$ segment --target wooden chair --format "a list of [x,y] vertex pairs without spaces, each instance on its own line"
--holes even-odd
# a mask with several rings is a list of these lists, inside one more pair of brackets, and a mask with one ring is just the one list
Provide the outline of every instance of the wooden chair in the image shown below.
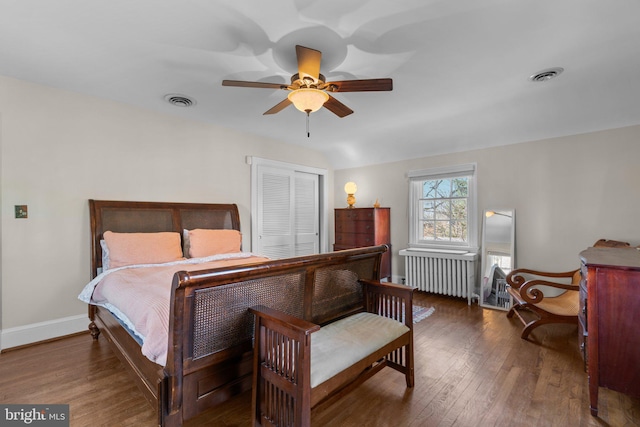
[[[515,315],[523,324],[524,328],[521,334],[521,338],[526,339],[533,330],[539,326],[552,323],[578,323],[579,299],[579,287],[581,276],[579,269],[558,273],[544,272],[528,269],[516,269],[509,273],[506,280],[508,284],[507,290],[513,299],[513,305],[507,314],[508,319]],[[629,243],[611,240],[600,239],[592,246],[597,247],[630,247]],[[545,295],[540,286],[545,286],[565,291],[556,296]],[[564,278],[564,284],[558,281]]]
[[[508,284],[507,291],[513,299],[513,305],[507,314],[508,318],[515,316],[525,325],[520,337],[526,340],[533,330],[539,326],[551,323],[573,323],[578,324],[580,269],[558,273],[544,272],[527,269],[516,269],[509,273],[506,280]],[[545,296],[542,290],[538,287],[542,285],[566,291],[557,296]],[[558,280],[564,278],[571,283],[560,283],[549,279]]]

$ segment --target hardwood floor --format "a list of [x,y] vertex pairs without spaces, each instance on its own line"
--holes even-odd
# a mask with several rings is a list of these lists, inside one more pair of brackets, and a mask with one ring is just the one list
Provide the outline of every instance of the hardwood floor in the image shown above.
[[[600,389],[599,418],[592,417],[589,412],[587,379],[578,350],[576,326],[570,325],[549,325],[538,328],[531,336],[537,343],[520,340],[521,323],[506,318],[505,312],[483,309],[475,305],[468,307],[466,300],[439,296],[418,292],[414,301],[419,305],[435,307],[435,314],[415,325],[416,387],[408,390],[402,375],[391,369],[384,370],[337,403],[313,414],[313,427],[336,426],[459,426],[640,426],[640,400],[605,389]],[[156,424],[155,412],[132,383],[128,374],[110,350],[105,339],[93,341],[88,333],[0,354],[0,403],[46,404],[70,403],[71,426],[152,426]],[[245,393],[189,422],[186,426],[250,426],[250,393]]]

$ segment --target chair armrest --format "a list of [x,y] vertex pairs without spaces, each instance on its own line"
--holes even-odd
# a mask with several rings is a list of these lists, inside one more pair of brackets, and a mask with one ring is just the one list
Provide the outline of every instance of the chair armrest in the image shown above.
[[[310,398],[311,348],[311,333],[320,330],[320,326],[265,306],[255,306],[248,308],[249,312],[255,315],[255,324],[253,366],[252,398],[254,409],[264,404],[265,387],[269,388],[272,392],[279,393],[284,390],[292,396],[297,405],[301,406],[303,413],[297,413],[296,417],[307,416],[310,411]],[[261,411],[270,411],[262,407]]]
[[413,298],[413,293],[418,288],[411,287],[390,282],[382,282],[374,280],[360,279],[360,282],[364,284],[367,287],[375,288],[379,292],[391,295],[407,298]]
[[311,322],[292,316],[278,310],[263,306],[255,306],[249,308],[248,311],[256,316],[272,322],[277,325],[303,335],[308,335],[320,329],[320,326]]
[[563,289],[571,291],[579,291],[579,284],[565,284],[541,280],[529,280],[522,285],[518,290],[523,300],[533,304],[541,302],[544,298],[544,294],[542,290],[538,288],[539,285],[547,286],[559,289]]
[[365,299],[365,311],[393,319],[403,323],[413,331],[413,294],[416,288],[411,287],[388,282],[383,282],[362,279],[359,281],[363,284],[363,288]]
[[528,269],[516,269],[509,273],[506,280],[509,286],[515,290],[523,301],[532,304],[540,303],[544,298],[544,292],[538,287],[545,286],[560,289],[574,291],[579,291],[579,285],[570,283],[560,283],[545,279],[560,279],[564,278],[569,279],[573,277],[580,269],[563,272],[545,272]]
[[524,283],[528,281],[528,276],[537,276],[545,278],[571,278],[580,269],[577,269],[565,272],[548,272],[538,271],[530,269],[526,269],[522,268],[513,270],[508,274],[506,280],[509,285],[513,288],[519,289]]

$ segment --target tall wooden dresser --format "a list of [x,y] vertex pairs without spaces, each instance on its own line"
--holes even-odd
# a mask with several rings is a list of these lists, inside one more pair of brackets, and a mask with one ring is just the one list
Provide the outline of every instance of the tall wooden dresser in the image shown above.
[[580,288],[579,335],[588,373],[591,415],[596,416],[598,411],[598,388],[603,387],[640,398],[640,331],[638,319],[640,312],[640,251],[634,248],[596,248],[592,247],[580,253],[582,265],[582,279]]
[[386,278],[391,282],[391,259],[390,222],[390,208],[345,208],[341,209],[335,209],[335,239],[334,250],[340,250],[385,244],[389,246],[389,250],[383,255],[381,265],[381,279]]

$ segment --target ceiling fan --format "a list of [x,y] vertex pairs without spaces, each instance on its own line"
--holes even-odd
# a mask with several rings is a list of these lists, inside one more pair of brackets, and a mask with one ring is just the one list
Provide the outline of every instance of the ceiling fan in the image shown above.
[[264,115],[277,113],[292,104],[299,110],[306,113],[307,115],[318,110],[323,106],[341,118],[354,113],[351,109],[329,94],[331,92],[392,91],[392,78],[335,81],[326,83],[325,77],[320,73],[320,67],[322,55],[320,51],[306,47],[296,45],[296,52],[298,68],[298,72],[292,76],[290,85],[276,83],[254,82],[231,80],[223,80],[222,85],[227,86],[276,89],[290,90],[288,97],[264,113]]

